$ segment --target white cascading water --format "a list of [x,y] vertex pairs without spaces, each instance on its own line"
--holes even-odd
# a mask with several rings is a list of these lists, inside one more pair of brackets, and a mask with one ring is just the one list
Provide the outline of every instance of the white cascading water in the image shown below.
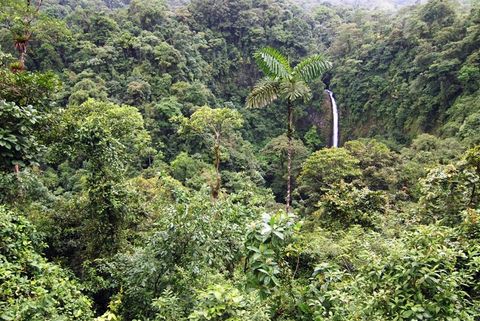
[[332,109],[333,118],[333,122],[332,145],[334,148],[338,147],[338,114],[337,105],[335,100],[333,96],[333,92],[329,90],[326,90],[330,97]]

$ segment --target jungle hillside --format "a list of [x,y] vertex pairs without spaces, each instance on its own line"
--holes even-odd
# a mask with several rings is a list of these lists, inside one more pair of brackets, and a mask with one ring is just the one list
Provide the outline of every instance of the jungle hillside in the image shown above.
[[0,0],[0,321],[314,321],[480,321],[480,1],[431,0],[425,1],[215,0]]

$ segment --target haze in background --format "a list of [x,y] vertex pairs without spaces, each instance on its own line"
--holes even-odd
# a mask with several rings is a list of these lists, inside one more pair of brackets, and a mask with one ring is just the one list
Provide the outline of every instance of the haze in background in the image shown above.
[[[356,7],[367,8],[371,9],[394,10],[398,9],[402,7],[407,6],[429,2],[426,0],[292,0],[303,7],[308,8],[314,7],[320,4],[345,5]],[[467,4],[472,1],[467,0],[465,1],[459,1],[459,2]]]

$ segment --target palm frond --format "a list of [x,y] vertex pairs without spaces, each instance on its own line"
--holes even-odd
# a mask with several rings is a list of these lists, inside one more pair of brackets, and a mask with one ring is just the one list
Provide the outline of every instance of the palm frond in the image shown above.
[[266,47],[255,52],[254,57],[257,64],[267,77],[274,78],[280,78],[282,79],[288,77],[292,71],[292,69],[289,63],[287,58],[277,50],[270,47]]
[[288,100],[294,101],[300,98],[306,100],[310,99],[311,95],[311,90],[309,86],[304,81],[300,80],[293,80],[291,81],[285,81],[280,84],[280,92],[283,97]]
[[278,96],[279,84],[278,82],[273,80],[269,78],[264,78],[256,84],[247,98],[246,102],[246,106],[250,108],[259,108],[264,107],[276,100]]
[[323,55],[316,54],[309,57],[303,60],[297,65],[295,67],[293,71],[294,74],[301,77],[304,81],[311,81],[321,76],[326,71],[331,68],[331,62],[327,61]]

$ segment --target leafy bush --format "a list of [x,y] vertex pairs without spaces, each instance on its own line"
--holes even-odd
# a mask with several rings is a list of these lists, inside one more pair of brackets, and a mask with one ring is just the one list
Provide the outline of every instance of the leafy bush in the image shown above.
[[359,166],[362,171],[362,180],[367,187],[373,190],[388,190],[394,187],[398,179],[395,172],[395,168],[398,162],[398,155],[389,149],[388,146],[374,139],[359,139],[346,142],[344,147],[349,151],[349,153],[359,160]]
[[299,202],[304,206],[307,213],[311,212],[316,208],[321,196],[336,184],[344,181],[351,182],[356,178],[360,177],[362,172],[359,167],[359,160],[354,157],[345,148],[335,148],[333,149],[323,149],[316,152],[309,156],[303,165],[298,181],[298,187],[297,191],[301,200]]
[[273,214],[264,214],[261,221],[257,222],[251,226],[247,234],[245,243],[247,260],[246,266],[251,274],[250,279],[253,284],[261,289],[263,294],[268,294],[281,284],[280,276],[286,267],[282,257],[283,252],[293,235],[294,231],[299,229],[301,223],[295,223],[293,215],[280,211]]
[[319,210],[313,214],[313,218],[320,220],[320,223],[333,229],[346,228],[353,224],[357,224],[366,227],[374,228],[378,226],[382,215],[386,213],[387,199],[385,193],[378,191],[372,191],[367,188],[357,189],[354,184],[340,183],[335,185],[321,197],[318,205]]
[[256,296],[256,292],[246,293],[244,294],[227,282],[220,284],[215,284],[211,285],[205,290],[201,290],[197,292],[195,306],[193,312],[189,315],[188,319],[192,321],[201,321],[212,320],[219,321],[223,320],[228,321],[241,321],[245,320],[258,321],[265,321],[270,320],[269,316],[269,312],[266,306],[261,304],[258,296]]
[[470,149],[465,155],[464,159],[456,164],[452,164],[441,166],[431,169],[426,178],[421,180],[421,197],[419,201],[420,208],[419,209],[420,219],[424,222],[441,221],[446,224],[457,225],[462,219],[462,211],[468,208],[476,208],[480,203],[480,196],[479,192],[480,186],[480,178],[478,168],[478,148],[476,149]]
[[0,100],[0,122],[3,126],[0,129],[0,170],[6,170],[13,171],[15,164],[23,166],[36,161],[41,148],[38,138],[35,134],[35,126],[40,121],[41,117],[37,109],[30,105],[25,107],[19,106],[13,102],[7,102],[4,100]]
[[388,255],[371,261],[353,275],[339,270],[333,266],[324,263],[318,267],[315,277],[316,281],[311,293],[310,305],[315,320],[446,320],[475,320],[478,316],[478,292],[469,292],[465,291],[474,288],[478,290],[476,278],[479,271],[472,270],[470,266],[477,266],[479,252],[467,242],[457,240],[455,229],[434,226],[420,227],[417,231],[405,233],[403,237],[404,246],[392,248]]
[[37,321],[44,320],[92,320],[91,302],[81,291],[79,284],[65,271],[57,265],[46,261],[38,252],[43,247],[34,228],[25,218],[0,206],[0,315],[3,320]]
[[155,308],[152,304],[153,300],[160,297],[166,289],[170,289],[176,295],[182,298],[182,311],[187,311],[195,293],[194,289],[204,285],[204,278],[212,271],[217,271],[228,274],[232,274],[242,255],[241,251],[246,227],[250,221],[259,216],[257,212],[242,205],[233,203],[229,198],[219,199],[213,204],[205,189],[191,195],[187,203],[171,204],[164,205],[157,209],[158,213],[157,220],[151,223],[150,230],[143,242],[129,252],[118,254],[110,264],[110,269],[118,283],[123,285],[122,314],[127,318],[151,317],[155,315]]

